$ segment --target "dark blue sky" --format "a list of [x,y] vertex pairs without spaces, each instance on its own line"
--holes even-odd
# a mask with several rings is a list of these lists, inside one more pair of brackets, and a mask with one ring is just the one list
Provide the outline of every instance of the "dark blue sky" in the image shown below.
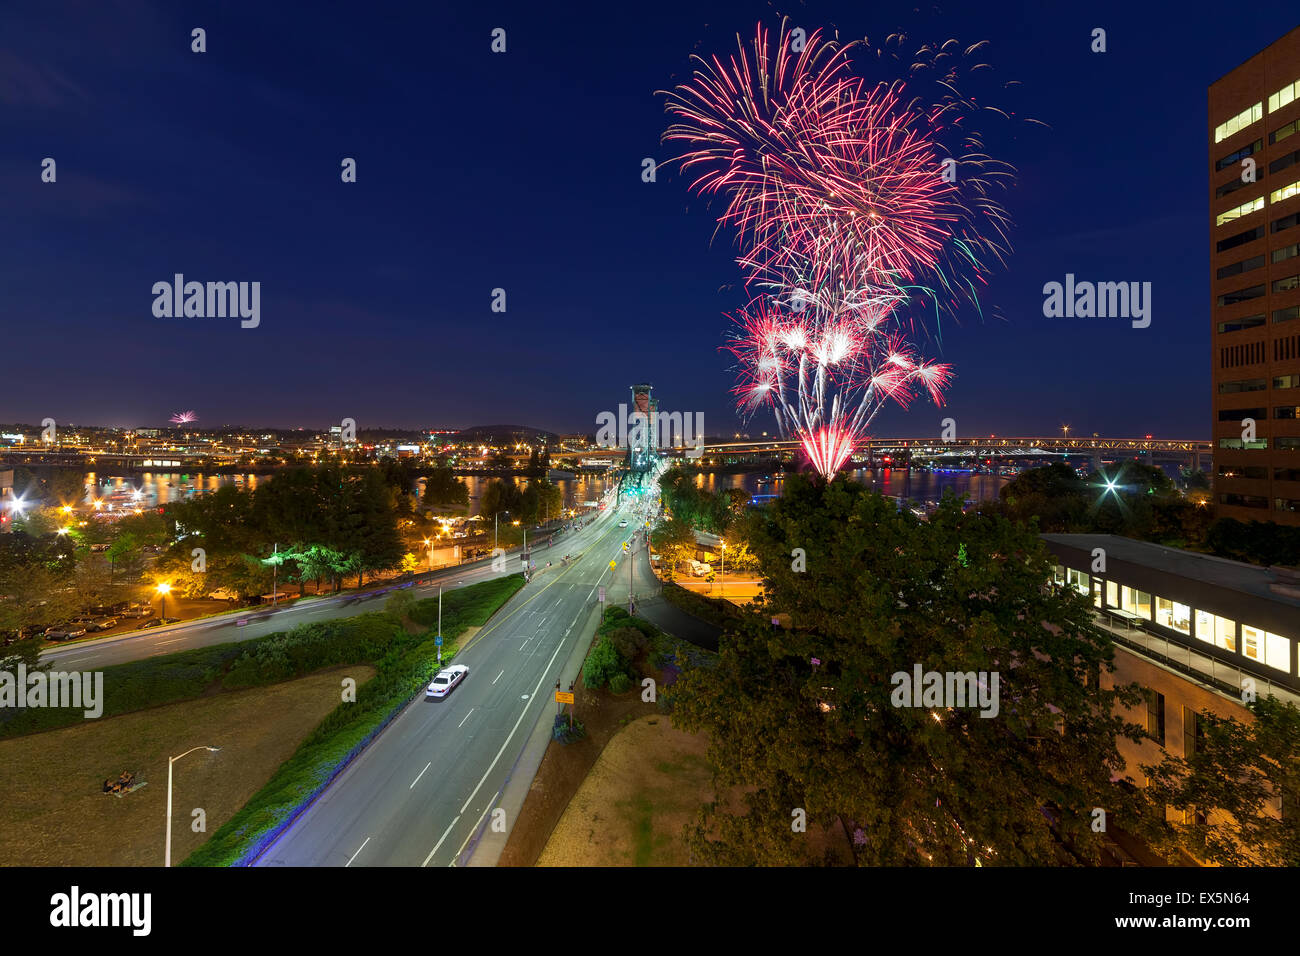
[[[653,380],[664,410],[703,411],[708,433],[736,430],[723,312],[744,304],[729,234],[711,243],[715,219],[672,172],[641,182],[642,157],[665,158],[661,90],[682,79],[690,52],[726,52],[762,18],[879,40],[900,29],[922,38],[992,41],[986,57],[1004,79],[1019,79],[1018,108],[1052,128],[1026,127],[1000,145],[1020,176],[1006,203],[1016,223],[1013,256],[985,294],[986,314],[944,326],[942,357],[958,371],[943,413],[924,403],[882,414],[876,434],[935,433],[940,416],[955,417],[959,434],[1055,432],[1065,422],[1081,434],[1207,436],[1210,388],[1206,86],[1297,24],[1281,5],[1132,4],[956,3],[933,9],[885,2],[490,3],[195,3],[43,0],[5,10],[0,60],[0,421],[161,425],[174,410],[196,409],[200,423],[320,427],[352,416],[361,427],[525,423],[562,431],[594,430],[597,411],[616,408],[633,381]],[[1082,279],[1153,282],[1153,324],[1141,331],[1118,319],[1044,319],[1041,286],[1070,272]],[[151,286],[179,271],[189,279],[261,281],[261,326],[242,330],[237,319],[155,319]],[[358,183],[340,183],[342,157],[358,159]],[[190,53],[190,29],[207,29],[208,53]],[[39,182],[41,159],[57,159],[58,183]],[[507,29],[508,53],[489,52],[492,28]],[[1107,29],[1108,53],[1089,52],[1092,28]],[[507,289],[508,312],[489,311],[492,288]],[[761,414],[749,430],[772,428]]]

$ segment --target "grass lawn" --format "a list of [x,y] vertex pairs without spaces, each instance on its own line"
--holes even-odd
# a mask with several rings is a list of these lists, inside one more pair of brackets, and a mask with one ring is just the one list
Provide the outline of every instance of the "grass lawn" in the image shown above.
[[707,738],[674,729],[664,714],[635,719],[609,741],[556,826],[538,861],[538,866],[688,866],[692,861],[680,835],[684,826],[695,820],[700,806],[713,798],[712,781],[706,758]]
[[[7,825],[0,829],[0,859],[8,866],[160,866],[163,862],[168,759],[200,744],[221,747],[220,753],[196,752],[174,765],[172,863],[179,863],[240,809],[272,776],[322,720],[340,704],[342,678],[351,677],[361,686],[376,674],[374,666],[345,665],[286,682],[209,696],[0,742],[0,801]],[[121,798],[102,793],[102,782],[124,770],[134,771],[148,784]],[[191,831],[192,811],[199,806],[206,812],[206,834]]]

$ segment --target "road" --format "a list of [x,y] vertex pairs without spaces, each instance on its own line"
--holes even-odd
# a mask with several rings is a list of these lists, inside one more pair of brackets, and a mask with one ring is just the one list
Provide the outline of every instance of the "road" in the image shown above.
[[[218,644],[245,640],[287,630],[297,624],[357,615],[382,609],[388,594],[359,597],[370,592],[364,590],[355,594],[346,593],[335,597],[307,598],[288,606],[275,609],[254,607],[208,619],[128,632],[123,635],[47,649],[41,653],[41,661],[60,667],[70,666],[78,670],[95,670],[140,659]],[[417,580],[427,583],[414,589],[419,599],[436,596],[440,582],[444,590],[471,585],[500,575],[491,569],[491,560],[460,567],[420,574]],[[569,547],[570,533],[556,534],[551,552],[559,548],[561,555]],[[507,570],[514,572],[521,567],[517,551],[507,554]],[[533,550],[533,560],[548,552]],[[249,620],[243,627],[235,624],[240,618]]]
[[[618,521],[631,515],[628,508],[604,514],[554,548],[553,567],[546,570],[534,551],[539,571],[458,654],[456,662],[470,667],[465,681],[444,700],[427,701],[421,693],[258,860],[258,865],[321,866],[445,866],[454,863],[495,804],[511,769],[538,720],[555,713],[554,688],[560,666],[579,641],[590,640],[598,612],[598,587],[611,583],[610,559],[623,562],[621,543],[631,537],[633,528],[619,529]],[[581,555],[564,568],[557,559],[565,553]]]

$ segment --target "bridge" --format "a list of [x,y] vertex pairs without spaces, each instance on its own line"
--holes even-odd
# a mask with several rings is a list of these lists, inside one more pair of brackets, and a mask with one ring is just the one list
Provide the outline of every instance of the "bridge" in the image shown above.
[[[857,446],[852,460],[870,462],[878,458],[900,456],[905,460],[930,460],[938,458],[985,459],[1077,457],[1090,459],[1097,468],[1104,459],[1155,458],[1184,461],[1199,470],[1213,455],[1213,442],[1209,440],[1156,438],[1068,437],[1064,435],[1045,436],[1003,436],[939,438],[870,438]],[[764,439],[708,442],[703,447],[700,459],[719,458],[729,460],[792,459],[802,446],[797,440]],[[688,449],[673,448],[660,450],[665,456],[682,457]]]

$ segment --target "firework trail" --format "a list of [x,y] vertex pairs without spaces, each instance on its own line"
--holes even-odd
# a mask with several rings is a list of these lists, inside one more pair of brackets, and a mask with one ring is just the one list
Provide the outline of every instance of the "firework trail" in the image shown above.
[[[1007,250],[1005,214],[994,194],[1009,184],[1011,169],[987,157],[972,120],[982,109],[958,92],[957,82],[987,65],[969,65],[980,44],[959,51],[955,41],[921,49],[908,67],[908,79],[871,85],[855,74],[853,55],[868,52],[865,42],[841,45],[813,32],[797,51],[785,23],[775,34],[759,25],[755,39],[727,60],[697,58],[694,78],[666,94],[670,123],[663,141],[682,145],[678,163],[698,195],[722,201],[718,224],[735,230],[739,263],[754,298],[734,317],[736,332],[730,349],[739,361],[738,402],[746,414],[771,406],[782,434],[797,435],[815,469],[828,476],[840,468],[881,408],[890,400],[904,406],[923,392],[939,404],[952,367],[924,360],[908,336],[929,330],[912,316],[914,305],[937,316],[975,303],[991,262],[1001,262]],[[902,62],[903,37],[894,35],[875,54],[880,61]]]
[[172,424],[177,425],[189,424],[197,420],[197,416],[195,412],[193,410],[174,413],[169,420]]

